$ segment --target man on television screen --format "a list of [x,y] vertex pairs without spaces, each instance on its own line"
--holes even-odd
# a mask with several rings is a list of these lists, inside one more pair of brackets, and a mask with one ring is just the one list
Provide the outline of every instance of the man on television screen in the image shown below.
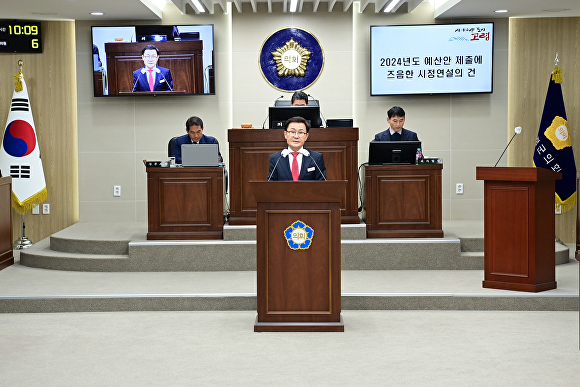
[[176,164],[182,164],[181,145],[186,144],[218,144],[218,161],[222,163],[223,159],[219,150],[219,144],[216,138],[203,134],[204,125],[202,119],[196,116],[191,116],[186,122],[186,134],[176,138],[174,149],[174,156],[176,160]]
[[270,156],[269,167],[268,181],[286,181],[309,180],[326,180],[326,170],[322,154],[314,151],[307,150],[304,146],[309,134],[310,127],[307,121],[301,117],[292,117],[286,121],[284,134],[288,147]]
[[142,50],[142,59],[145,66],[133,72],[133,86],[132,91],[137,92],[173,91],[173,82],[170,70],[162,67],[158,67],[157,64],[159,57],[159,50],[153,45],[147,45]]
[[387,121],[390,126],[388,129],[375,135],[374,141],[419,141],[416,133],[407,129],[403,128],[405,120],[405,112],[400,106],[395,106],[387,111]]

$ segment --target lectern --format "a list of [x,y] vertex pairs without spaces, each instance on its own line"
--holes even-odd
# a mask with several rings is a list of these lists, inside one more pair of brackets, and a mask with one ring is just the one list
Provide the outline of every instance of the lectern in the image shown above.
[[14,263],[13,248],[12,209],[12,177],[2,177],[0,180],[0,213],[5,214],[5,215],[0,216],[0,270],[13,264]]
[[554,212],[555,180],[561,179],[561,174],[541,168],[495,167],[476,167],[476,180],[484,180],[484,276],[483,287],[519,291],[538,292],[557,288],[555,278],[555,216]]
[[259,182],[251,181],[250,186],[257,204],[257,316],[254,328],[255,332],[278,331],[321,331],[343,332],[344,326],[341,316],[341,225],[340,203],[347,185],[347,181],[309,181]]

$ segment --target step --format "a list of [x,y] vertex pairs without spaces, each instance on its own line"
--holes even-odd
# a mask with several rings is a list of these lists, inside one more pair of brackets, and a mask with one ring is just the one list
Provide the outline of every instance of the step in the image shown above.
[[[0,272],[0,313],[102,312],[123,311],[219,311],[256,310],[256,273],[251,271],[194,272],[169,273],[165,272],[138,273],[134,272],[102,273],[60,271],[29,268],[18,263]],[[499,310],[538,311],[578,311],[578,262],[574,261],[556,268],[557,289],[536,293],[532,293],[482,288],[483,270],[437,270],[431,271],[409,270],[383,271],[342,270],[342,310]]]

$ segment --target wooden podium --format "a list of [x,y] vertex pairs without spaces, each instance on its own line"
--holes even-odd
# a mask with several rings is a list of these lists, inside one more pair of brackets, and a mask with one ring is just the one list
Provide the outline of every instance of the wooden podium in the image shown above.
[[[341,314],[341,226],[340,204],[347,181],[311,181],[257,182],[251,181],[250,186],[257,203],[257,316],[253,331],[259,332],[318,331],[344,332]],[[305,235],[309,236],[312,230],[311,241],[302,242]]]
[[365,170],[365,191],[367,238],[442,238],[444,235],[442,227],[442,171],[443,165],[366,165]]
[[0,213],[3,214],[0,218],[0,270],[14,264],[13,247],[12,214],[12,177],[2,177],[0,180]]
[[223,167],[177,167],[173,168],[149,167],[147,172],[148,208],[148,240],[182,240],[205,239],[223,239]]
[[476,167],[476,180],[484,180],[484,275],[483,288],[490,288],[534,292],[556,289],[555,272],[555,215],[554,210],[555,180],[561,179],[561,174],[542,168],[492,167]]

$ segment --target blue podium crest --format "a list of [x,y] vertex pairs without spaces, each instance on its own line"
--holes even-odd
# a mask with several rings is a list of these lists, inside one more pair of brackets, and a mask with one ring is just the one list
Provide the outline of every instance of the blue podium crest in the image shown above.
[[303,250],[307,249],[311,246],[313,235],[314,230],[303,222],[299,220],[297,220],[290,226],[284,231],[284,235],[288,244],[289,248],[295,250]]
[[308,88],[318,79],[322,72],[324,64],[324,54],[321,46],[317,39],[310,33],[304,30],[296,28],[286,28],[277,31],[265,40],[262,46],[259,59],[261,72],[268,83],[277,90],[291,92]]

